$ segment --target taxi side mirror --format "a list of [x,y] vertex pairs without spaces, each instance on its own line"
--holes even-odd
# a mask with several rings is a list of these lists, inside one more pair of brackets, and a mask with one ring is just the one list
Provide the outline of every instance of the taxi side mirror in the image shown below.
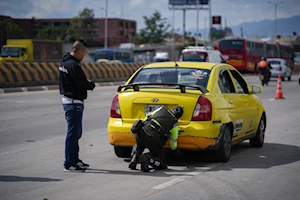
[[251,87],[251,93],[255,94],[259,94],[262,93],[263,90],[261,86],[256,84],[253,84]]

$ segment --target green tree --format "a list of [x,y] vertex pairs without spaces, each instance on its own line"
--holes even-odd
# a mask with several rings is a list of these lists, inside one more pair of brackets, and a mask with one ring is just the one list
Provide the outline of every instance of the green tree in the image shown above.
[[67,33],[69,28],[68,26],[58,27],[51,26],[51,27],[46,26],[44,27],[39,28],[37,36],[38,39],[53,40],[59,40],[67,42]]
[[170,28],[170,24],[168,24],[166,18],[162,18],[162,17],[160,13],[161,12],[155,11],[152,16],[148,18],[149,17],[143,16],[143,17],[145,21],[145,25],[146,27],[140,30],[140,33],[139,33],[135,36],[134,41],[136,43],[151,43],[149,44],[155,43],[159,43],[163,42],[165,37],[169,34],[170,34],[168,30]]
[[24,34],[23,29],[19,27],[16,23],[14,23],[12,19],[6,19],[0,22],[0,33],[1,41],[0,39],[1,45],[5,44],[7,39],[22,39],[24,38]]
[[83,10],[79,12],[79,14],[71,20],[71,25],[68,31],[68,35],[70,40],[72,41],[80,37],[87,41],[90,41],[94,39],[95,34],[93,30],[97,27],[96,21],[94,18],[94,13],[93,9],[85,8]]

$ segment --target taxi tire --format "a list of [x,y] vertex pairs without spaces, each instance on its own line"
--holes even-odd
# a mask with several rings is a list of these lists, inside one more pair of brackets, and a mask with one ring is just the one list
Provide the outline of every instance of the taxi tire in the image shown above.
[[115,146],[114,146],[114,150],[117,157],[124,158],[129,158],[131,157],[132,147]]
[[230,158],[232,147],[232,130],[230,126],[228,125],[223,125],[221,128],[221,132],[223,133],[222,138],[219,149],[213,152],[213,154],[215,161],[220,162],[227,162]]
[[254,138],[250,139],[250,146],[253,147],[262,147],[264,143],[265,134],[266,124],[266,120],[265,115],[263,115],[260,120],[260,121],[256,134]]

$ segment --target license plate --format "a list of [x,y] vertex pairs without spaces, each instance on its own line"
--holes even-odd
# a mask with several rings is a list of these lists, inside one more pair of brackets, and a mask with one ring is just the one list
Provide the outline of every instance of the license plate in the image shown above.
[[155,110],[165,105],[146,105],[145,108],[145,114],[147,114],[154,111]]

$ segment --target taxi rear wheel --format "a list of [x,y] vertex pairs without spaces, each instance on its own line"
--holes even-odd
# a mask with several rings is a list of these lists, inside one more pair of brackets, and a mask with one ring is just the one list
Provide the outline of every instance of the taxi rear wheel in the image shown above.
[[129,158],[131,157],[132,147],[126,147],[118,146],[114,146],[114,150],[116,155],[121,158]]
[[220,148],[214,152],[213,151],[214,158],[216,161],[221,162],[227,162],[229,159],[231,154],[232,144],[232,130],[230,126],[228,125],[223,125],[221,129],[221,130],[223,134],[220,146]]
[[262,147],[264,143],[265,134],[266,124],[266,119],[264,115],[261,118],[258,129],[257,130],[256,134],[254,138],[250,139],[250,146],[253,147]]

